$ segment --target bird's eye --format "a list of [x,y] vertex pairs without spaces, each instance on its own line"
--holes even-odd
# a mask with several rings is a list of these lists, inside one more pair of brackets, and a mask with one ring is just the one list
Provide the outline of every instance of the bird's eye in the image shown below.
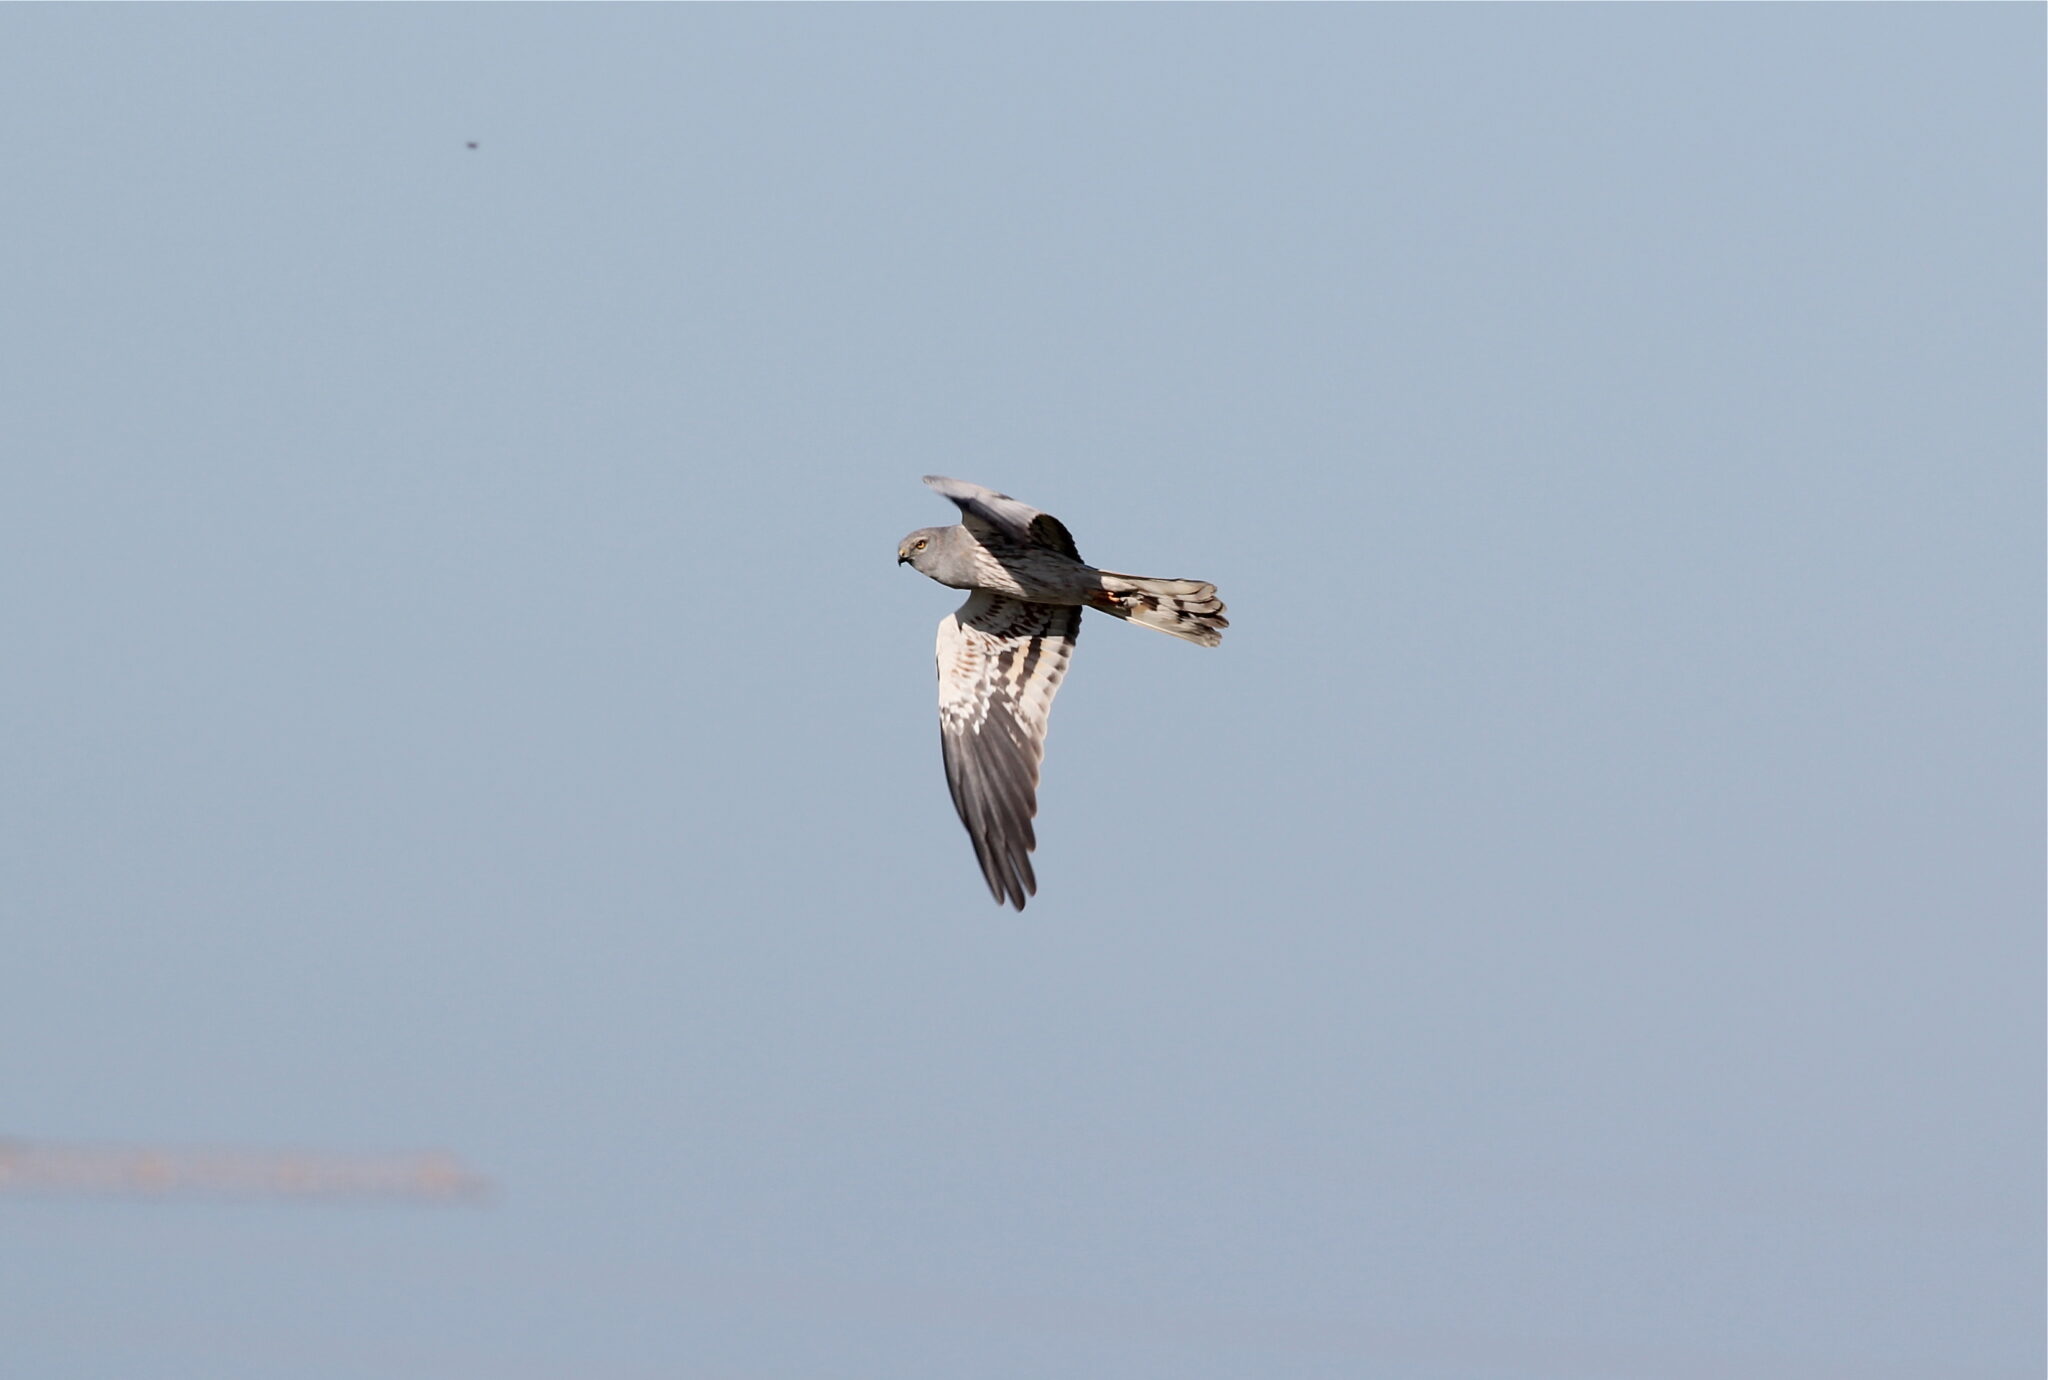
[[915,543],[914,550],[922,551],[927,547],[928,541],[922,539]]

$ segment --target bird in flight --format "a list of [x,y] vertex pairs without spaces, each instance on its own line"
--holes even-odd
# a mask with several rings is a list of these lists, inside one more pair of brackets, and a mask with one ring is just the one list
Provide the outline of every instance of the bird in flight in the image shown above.
[[951,796],[995,900],[1022,910],[1037,886],[1029,855],[1035,848],[1036,787],[1051,703],[1068,665],[1084,607],[1212,648],[1228,625],[1214,585],[1200,581],[1137,577],[1098,569],[1083,562],[1068,530],[1057,518],[980,485],[940,476],[926,476],[923,482],[961,508],[959,525],[914,530],[899,545],[898,560],[946,586],[971,591],[965,603],[938,626],[937,655],[942,752]]

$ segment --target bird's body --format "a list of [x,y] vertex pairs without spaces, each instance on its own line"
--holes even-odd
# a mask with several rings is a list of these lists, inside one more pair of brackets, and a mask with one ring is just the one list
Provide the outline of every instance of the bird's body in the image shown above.
[[1085,603],[1090,592],[1099,588],[1098,573],[1074,555],[1053,547],[1018,541],[999,528],[976,534],[962,524],[949,527],[922,529],[904,540],[911,544],[929,538],[930,546],[912,555],[908,563],[938,582],[959,589],[983,589],[1036,603],[1075,605]]
[[1084,606],[1206,646],[1216,646],[1227,623],[1213,585],[1198,581],[1150,579],[1097,569],[1084,562],[1063,523],[1012,498],[964,481],[928,476],[924,482],[962,508],[963,522],[951,527],[919,529],[899,543],[899,561],[950,587],[973,591],[967,602],[940,624],[937,650],[942,746],[950,791],[993,894],[1021,910],[1037,886],[1030,860],[1039,762],[1052,699],[1069,662]]

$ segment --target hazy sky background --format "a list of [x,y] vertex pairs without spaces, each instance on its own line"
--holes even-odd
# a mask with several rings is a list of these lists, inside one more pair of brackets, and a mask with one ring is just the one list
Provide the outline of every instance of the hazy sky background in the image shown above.
[[[456,1151],[502,1186],[482,1208],[0,1200],[0,1320],[9,1374],[44,1380],[1242,1377],[1414,1380],[2035,1380],[2042,1339],[2043,10],[2037,5],[1793,7],[7,7],[0,11],[0,582],[8,672],[0,681],[0,1134],[50,1140]],[[1051,723],[1036,902],[1022,918],[990,903],[940,776],[930,644],[956,596],[893,564],[900,535],[953,516],[916,478],[933,470],[989,483],[1059,515],[1102,564],[1219,583],[1234,625],[1218,652],[1093,618]]]

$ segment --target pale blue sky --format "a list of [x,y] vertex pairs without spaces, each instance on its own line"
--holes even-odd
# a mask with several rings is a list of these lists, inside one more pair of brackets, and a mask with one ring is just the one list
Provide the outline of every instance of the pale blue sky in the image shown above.
[[[504,1186],[494,1206],[456,1210],[0,1201],[0,1323],[12,1372],[42,1380],[1240,1377],[1418,1380],[2033,1380],[2042,1360],[2043,12],[2039,6],[8,8],[0,11],[1,578],[11,674],[0,680],[0,1134],[62,1140],[456,1150]],[[1036,902],[1022,918],[990,904],[939,774],[930,641],[955,596],[893,565],[897,537],[950,515],[916,480],[934,470],[989,483],[1059,515],[1104,564],[1219,583],[1234,626],[1216,653],[1093,619],[1051,724]]]

